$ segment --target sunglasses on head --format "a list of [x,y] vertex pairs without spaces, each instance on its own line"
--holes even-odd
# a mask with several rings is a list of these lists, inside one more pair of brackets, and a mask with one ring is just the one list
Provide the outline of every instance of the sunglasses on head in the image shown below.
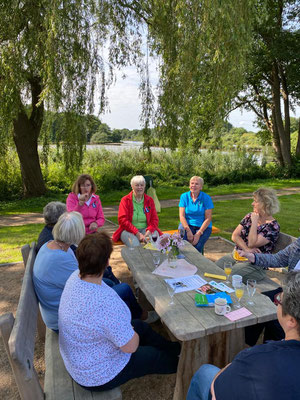
[[280,293],[277,293],[274,297],[274,303],[277,307],[279,304],[282,305],[281,295],[281,291]]

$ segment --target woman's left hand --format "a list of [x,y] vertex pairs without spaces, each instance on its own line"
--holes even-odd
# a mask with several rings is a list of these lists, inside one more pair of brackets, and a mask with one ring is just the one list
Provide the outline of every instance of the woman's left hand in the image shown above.
[[258,223],[259,218],[259,214],[255,211],[251,213],[251,222],[254,223]]
[[201,233],[202,232],[196,232],[195,236],[194,234],[194,238],[192,244],[194,246],[195,246],[197,245],[200,239]]
[[97,230],[98,226],[96,222],[92,222],[89,226],[89,230],[92,231]]

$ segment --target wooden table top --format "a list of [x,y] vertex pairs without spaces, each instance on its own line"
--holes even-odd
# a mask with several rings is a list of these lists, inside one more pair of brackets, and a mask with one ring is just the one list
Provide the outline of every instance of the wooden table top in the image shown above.
[[[256,292],[254,296],[254,306],[247,305],[248,297],[246,293],[241,300],[241,305],[249,309],[253,314],[238,321],[232,322],[224,316],[215,315],[214,307],[196,307],[194,301],[195,291],[174,294],[174,299],[175,305],[169,305],[170,299],[167,290],[167,285],[163,277],[152,274],[154,269],[153,256],[154,251],[146,250],[141,246],[132,250],[125,246],[121,252],[123,258],[127,264],[140,288],[144,293],[146,297],[166,325],[177,339],[184,341],[200,338],[207,335],[222,331],[232,330],[236,328],[241,328],[261,322],[265,322],[276,318],[276,307],[267,296],[262,295]],[[198,275],[208,281],[213,280],[204,276],[204,272],[216,274],[225,274],[216,264],[209,260],[201,254],[191,244],[187,243],[181,251],[185,256],[186,261],[198,267]],[[234,304],[237,301],[234,292],[231,296]]]

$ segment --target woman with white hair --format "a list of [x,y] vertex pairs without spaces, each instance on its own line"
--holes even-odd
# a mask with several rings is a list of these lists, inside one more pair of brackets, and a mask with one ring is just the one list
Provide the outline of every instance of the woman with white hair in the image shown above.
[[42,317],[47,327],[56,331],[58,330],[58,308],[62,292],[66,282],[69,277],[78,267],[78,263],[74,254],[70,247],[73,244],[78,245],[85,235],[85,228],[81,214],[77,212],[64,212],[59,218],[52,231],[54,240],[48,242],[43,245],[38,253],[34,264],[33,273],[33,280],[36,293],[39,300]]
[[199,252],[202,252],[204,245],[208,239],[212,231],[212,210],[214,206],[210,196],[202,191],[204,182],[202,178],[198,176],[194,176],[190,179],[190,183],[189,185],[190,191],[182,194],[180,198],[179,207],[179,214],[180,222],[185,231],[184,239],[189,241]]
[[135,247],[139,246],[141,242],[145,242],[147,236],[149,236],[156,231],[160,234],[162,233],[158,228],[158,224],[159,222],[154,202],[151,197],[144,193],[146,183],[144,177],[140,175],[132,177],[131,182],[132,192],[122,198],[120,203],[118,216],[119,228],[113,233],[113,241],[117,242],[120,238],[125,245],[131,247]]
[[265,188],[260,188],[253,193],[253,212],[246,215],[232,233],[232,239],[236,245],[232,254],[228,254],[217,261],[216,263],[220,268],[224,268],[224,263],[230,263],[233,265],[232,274],[237,274],[243,276],[243,282],[246,283],[248,279],[262,280],[265,276],[265,270],[249,262],[247,258],[239,256],[239,251],[243,251],[249,253],[271,253],[279,236],[280,227],[277,221],[272,215],[279,211],[279,202],[276,193],[273,189]]

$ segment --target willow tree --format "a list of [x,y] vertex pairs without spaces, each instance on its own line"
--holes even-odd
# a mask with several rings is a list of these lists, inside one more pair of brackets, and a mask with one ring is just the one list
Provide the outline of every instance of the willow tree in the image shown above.
[[[288,167],[292,165],[291,144],[290,113],[300,101],[300,31],[299,27],[300,17],[300,2],[293,0],[267,0],[258,2],[257,12],[261,15],[254,26],[252,47],[249,56],[249,64],[245,76],[244,91],[237,97],[236,106],[245,108],[254,112],[257,117],[258,126],[267,132],[273,146],[279,165]],[[297,148],[300,148],[300,138]]]
[[97,92],[100,99],[100,110],[105,102],[105,88],[107,83],[102,55],[104,42],[108,47],[109,73],[108,82],[111,78],[111,66],[121,67],[128,64],[135,64],[141,76],[142,118],[144,125],[145,142],[149,145],[149,121],[153,116],[153,96],[146,62],[142,62],[143,52],[143,36],[148,35],[148,50],[159,57],[159,105],[155,120],[161,135],[169,146],[184,145],[188,142],[199,148],[202,138],[216,121],[222,118],[231,100],[241,86],[241,78],[246,65],[246,55],[250,40],[253,0],[225,0],[168,0],[127,0],[40,0],[36,2],[29,0],[1,0],[0,5],[1,26],[0,31],[0,118],[7,128],[7,132],[12,131],[20,162],[25,195],[37,195],[45,191],[37,149],[38,140],[41,131],[45,106],[49,111],[63,111],[66,119],[62,137],[66,164],[80,163],[84,139],[77,116],[93,110],[98,77],[101,85]]

